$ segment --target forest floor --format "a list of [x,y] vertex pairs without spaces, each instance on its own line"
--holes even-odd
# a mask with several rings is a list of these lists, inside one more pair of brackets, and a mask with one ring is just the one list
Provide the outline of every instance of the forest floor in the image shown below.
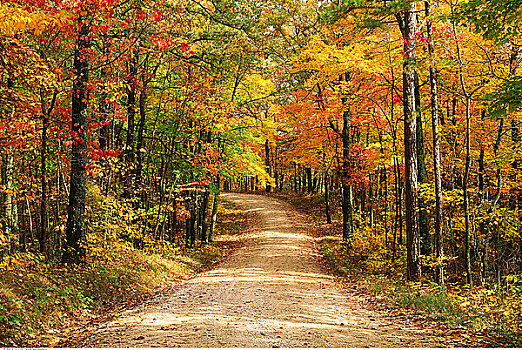
[[462,337],[455,337],[453,330],[441,330],[437,323],[417,315],[392,308],[348,283],[340,283],[329,271],[322,258],[314,237],[308,234],[310,225],[308,217],[281,201],[257,195],[229,193],[222,195],[224,199],[234,202],[249,213],[255,213],[259,220],[253,220],[254,230],[250,230],[244,245],[214,269],[200,274],[176,287],[155,296],[134,309],[123,312],[121,316],[100,327],[78,346],[90,347],[385,347],[420,347],[477,346]]

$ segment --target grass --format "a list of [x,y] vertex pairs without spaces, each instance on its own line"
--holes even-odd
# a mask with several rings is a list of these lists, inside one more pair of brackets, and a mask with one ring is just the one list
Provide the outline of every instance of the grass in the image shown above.
[[[50,347],[59,346],[70,337],[84,328],[86,324],[109,318],[120,310],[147,298],[193,273],[199,271],[226,254],[227,250],[236,246],[230,236],[240,237],[247,226],[245,214],[225,201],[219,210],[220,220],[217,226],[217,243],[191,249],[181,249],[165,243],[142,250],[134,249],[131,244],[121,241],[113,242],[106,248],[98,246],[92,247],[84,264],[77,266],[68,266],[61,264],[49,264],[42,256],[30,253],[20,253],[6,257],[0,261],[0,346],[29,346]],[[221,236],[229,238],[222,241]]]
[[396,280],[381,276],[371,276],[358,281],[365,289],[373,294],[381,296],[391,305],[400,308],[407,308],[412,309],[425,315],[432,319],[448,322],[450,327],[465,325],[466,313],[461,309],[455,296],[449,292],[447,288],[433,283],[408,283],[401,280]]

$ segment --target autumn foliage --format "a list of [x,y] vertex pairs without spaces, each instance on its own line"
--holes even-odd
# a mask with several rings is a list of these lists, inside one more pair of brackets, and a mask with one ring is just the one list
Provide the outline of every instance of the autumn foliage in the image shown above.
[[[114,246],[145,250],[153,247],[190,248],[212,242],[217,218],[218,197],[220,190],[266,190],[324,196],[326,221],[341,229],[339,245],[331,249],[346,268],[357,266],[378,274],[404,274],[408,280],[473,285],[508,295],[513,309],[519,303],[522,259],[520,160],[521,135],[520,10],[496,0],[449,3],[350,1],[322,3],[311,1],[138,1],[100,0],[78,1],[14,0],[0,3],[0,121],[1,191],[0,272],[17,263],[11,259],[24,254],[57,266],[93,263]],[[520,313],[508,313],[509,331],[519,335]],[[0,288],[0,301],[10,292]]]

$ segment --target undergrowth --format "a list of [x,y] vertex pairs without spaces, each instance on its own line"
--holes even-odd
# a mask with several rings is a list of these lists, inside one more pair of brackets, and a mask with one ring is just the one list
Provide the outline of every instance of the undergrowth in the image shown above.
[[[511,284],[500,288],[495,284],[470,287],[457,283],[448,283],[442,286],[433,282],[427,273],[422,283],[407,282],[404,273],[406,269],[406,253],[403,246],[399,246],[394,257],[386,247],[386,237],[363,225],[355,229],[351,247],[349,249],[341,242],[342,228],[340,207],[334,203],[332,211],[333,224],[325,225],[324,202],[320,195],[308,195],[289,193],[278,193],[271,196],[285,200],[312,217],[318,227],[316,234],[321,244],[323,255],[331,267],[340,275],[348,278],[369,292],[382,298],[392,307],[412,309],[431,319],[438,320],[449,328],[467,328],[488,339],[490,345],[522,347],[522,276],[511,276]],[[362,219],[355,217],[361,223]]]
[[[43,256],[31,253],[20,253],[0,259],[0,345],[7,346],[27,345],[53,347],[58,345],[63,338],[59,335],[62,331],[83,325],[114,310],[136,302],[167,286],[189,274],[195,272],[214,261],[225,253],[227,246],[219,243],[206,245],[191,249],[181,249],[166,241],[156,245],[149,245],[144,249],[135,249],[130,243],[118,239],[105,246],[98,243],[90,249],[84,264],[73,266],[48,262]],[[219,223],[216,232],[223,234],[231,233],[240,234],[229,226],[229,221],[233,221],[242,227],[246,226],[244,214],[239,211],[233,211],[231,203],[224,203],[219,213],[225,225]],[[96,241],[95,237],[90,237],[91,244]]]

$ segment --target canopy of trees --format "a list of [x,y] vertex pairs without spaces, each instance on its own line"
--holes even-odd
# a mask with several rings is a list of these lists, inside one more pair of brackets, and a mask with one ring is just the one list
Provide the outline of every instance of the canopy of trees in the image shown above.
[[37,253],[54,262],[80,263],[99,247],[123,240],[140,249],[162,241],[177,247],[212,241],[216,215],[215,209],[220,189],[317,192],[342,203],[343,241],[348,249],[357,250],[356,235],[381,237],[379,252],[383,262],[400,265],[409,280],[418,281],[425,277],[443,284],[447,276],[468,283],[508,283],[522,274],[520,129],[522,100],[520,21],[520,1],[342,1],[136,0],[96,0],[80,1],[12,0],[0,4],[0,97],[1,211],[0,256],[6,257],[21,251]]

